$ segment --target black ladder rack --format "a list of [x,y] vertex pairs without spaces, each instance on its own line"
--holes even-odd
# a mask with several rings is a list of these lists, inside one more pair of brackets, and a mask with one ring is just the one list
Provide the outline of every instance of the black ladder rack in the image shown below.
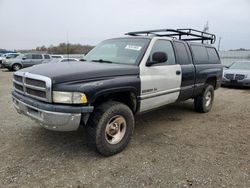
[[169,37],[178,38],[179,40],[188,41],[201,41],[203,44],[205,40],[206,41],[210,41],[211,44],[214,44],[216,39],[216,36],[213,34],[193,29],[188,28],[186,29],[165,29],[153,30],[139,31],[126,33],[125,35],[136,36],[150,36],[150,35],[162,37]]

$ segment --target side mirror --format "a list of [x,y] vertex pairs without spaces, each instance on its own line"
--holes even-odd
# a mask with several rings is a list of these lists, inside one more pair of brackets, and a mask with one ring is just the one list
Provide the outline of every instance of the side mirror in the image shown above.
[[157,52],[153,53],[152,57],[152,61],[148,61],[146,64],[146,66],[150,66],[152,65],[166,62],[168,59],[168,57],[166,53],[164,52]]

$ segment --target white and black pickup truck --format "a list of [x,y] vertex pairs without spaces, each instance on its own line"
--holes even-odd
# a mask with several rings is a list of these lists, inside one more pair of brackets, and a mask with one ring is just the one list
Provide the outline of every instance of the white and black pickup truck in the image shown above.
[[14,88],[12,94],[13,102],[17,111],[37,121],[43,127],[51,130],[66,131],[77,130],[81,124],[86,126],[90,143],[95,146],[98,152],[106,156],[115,154],[123,150],[129,142],[134,129],[134,115],[144,112],[169,104],[189,99],[194,99],[194,109],[199,112],[207,112],[211,109],[214,98],[214,91],[220,86],[222,78],[222,66],[216,49],[208,43],[214,44],[215,35],[191,29],[164,29],[126,33],[127,37],[106,40],[102,42],[86,55],[84,62],[68,62],[57,64],[44,64],[38,65],[18,71],[14,74],[13,82]]

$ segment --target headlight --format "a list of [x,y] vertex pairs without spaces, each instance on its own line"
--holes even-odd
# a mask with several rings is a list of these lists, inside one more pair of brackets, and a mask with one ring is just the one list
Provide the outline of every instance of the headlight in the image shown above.
[[87,99],[86,95],[84,93],[76,92],[65,92],[57,91],[53,91],[53,102],[58,103],[75,104],[86,104],[88,102]]

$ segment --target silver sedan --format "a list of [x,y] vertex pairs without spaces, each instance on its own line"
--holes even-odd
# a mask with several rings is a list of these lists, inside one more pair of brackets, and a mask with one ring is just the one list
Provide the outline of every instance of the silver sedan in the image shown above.
[[228,67],[226,67],[223,71],[222,85],[242,86],[250,86],[250,61],[239,61],[234,63]]

